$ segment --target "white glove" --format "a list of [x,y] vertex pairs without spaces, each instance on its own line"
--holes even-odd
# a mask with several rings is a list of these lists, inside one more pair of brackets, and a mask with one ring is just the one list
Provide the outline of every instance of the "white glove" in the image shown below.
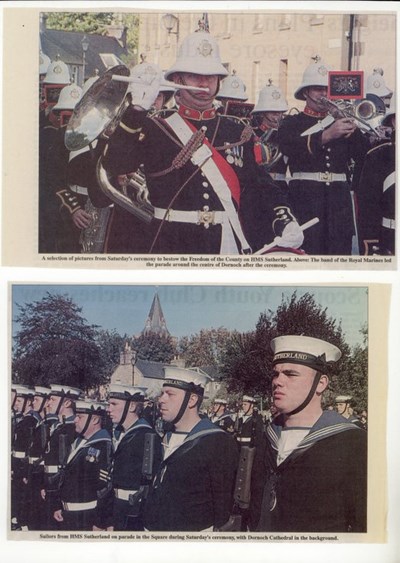
[[131,94],[132,100],[132,105],[140,107],[145,110],[149,110],[157,97],[163,77],[163,73],[156,65],[148,63],[142,63],[135,66],[130,73],[130,77],[136,81],[129,83],[127,91]]
[[285,248],[292,248],[296,249],[300,247],[304,241],[304,237],[303,232],[297,222],[292,220],[284,228],[281,236],[275,237],[274,242],[276,245]]

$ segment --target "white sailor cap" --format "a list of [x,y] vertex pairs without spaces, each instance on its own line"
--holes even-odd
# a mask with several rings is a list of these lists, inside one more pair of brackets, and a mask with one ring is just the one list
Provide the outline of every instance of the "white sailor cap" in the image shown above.
[[63,385],[55,384],[50,384],[50,395],[57,396],[66,397],[70,399],[78,399],[84,393],[80,389]]
[[113,398],[132,401],[140,402],[144,401],[147,389],[146,387],[131,386],[127,385],[119,384],[110,384],[108,394],[109,398]]
[[23,385],[16,385],[12,387],[12,389],[16,394],[16,396],[25,397],[33,397],[35,393],[33,388]]
[[227,400],[223,399],[216,398],[215,400],[214,398],[214,404],[227,405]]
[[350,403],[352,399],[352,396],[348,395],[340,395],[335,398],[335,403]]
[[50,388],[45,387],[41,386],[35,386],[34,389],[34,394],[37,396],[47,397],[50,393],[51,392]]
[[206,374],[190,369],[171,366],[166,366],[164,369],[165,379],[163,385],[164,386],[174,387],[189,391],[196,394],[203,396],[206,385],[211,381],[211,377]]
[[242,402],[256,403],[256,399],[253,397],[248,395],[244,395],[242,398]]
[[75,412],[85,414],[95,414],[100,415],[105,413],[106,409],[106,405],[103,403],[89,399],[83,400],[77,400],[75,404]]
[[339,360],[342,354],[339,348],[323,340],[307,336],[293,335],[275,337],[271,342],[271,347],[274,354],[273,365],[280,363],[293,363],[307,366],[318,371],[323,371],[331,364]]

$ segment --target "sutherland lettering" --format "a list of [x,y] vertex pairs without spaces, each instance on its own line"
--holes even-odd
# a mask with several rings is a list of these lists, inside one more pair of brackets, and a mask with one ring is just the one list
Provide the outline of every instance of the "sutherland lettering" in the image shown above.
[[280,359],[284,359],[303,360],[307,360],[314,357],[307,354],[301,353],[295,352],[297,353],[291,352],[283,352],[276,354],[274,360]]

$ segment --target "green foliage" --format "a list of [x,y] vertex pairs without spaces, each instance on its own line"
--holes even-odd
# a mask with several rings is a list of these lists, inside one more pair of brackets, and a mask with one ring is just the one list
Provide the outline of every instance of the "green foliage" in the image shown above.
[[81,316],[81,309],[67,296],[47,294],[42,300],[17,306],[19,310],[19,314],[15,320],[20,324],[20,328],[15,337],[15,343],[12,368],[14,381],[30,385],[48,385],[52,383],[66,384],[80,388],[84,390],[104,382],[100,373],[101,361],[100,351],[95,341],[97,327],[88,324],[86,320]]
[[147,335],[142,335],[137,338],[132,338],[132,348],[137,351],[139,359],[165,363],[169,363],[173,359],[176,354],[176,348],[171,337],[162,337],[156,334],[151,334]]
[[178,350],[180,355],[185,361],[187,366],[212,366],[218,369],[221,367],[225,348],[232,333],[223,327],[220,327],[216,329],[202,329],[199,333],[186,337],[181,338],[178,344]]
[[106,34],[106,26],[114,22],[114,12],[108,12],[47,12],[46,14],[48,17],[46,23],[47,28],[52,29],[98,34],[102,35]]
[[358,346],[351,350],[344,337],[339,322],[327,316],[327,311],[317,304],[313,295],[306,293],[300,299],[295,291],[290,298],[283,298],[275,313],[271,310],[261,313],[254,331],[243,333],[234,333],[227,344],[222,369],[222,373],[229,391],[261,395],[269,401],[271,396],[272,351],[269,344],[273,338],[280,335],[305,335],[325,340],[339,347],[342,352],[342,357],[329,372],[330,382],[329,389],[325,394],[327,403],[332,403],[335,396],[339,394],[351,394],[360,410],[366,408],[368,383],[368,352],[366,344],[366,328],[363,329],[364,345]]
[[126,334],[123,337],[114,330],[111,331],[107,330],[99,330],[96,336],[96,343],[99,349],[102,367],[101,368],[102,377],[106,380],[110,380],[112,374],[119,362],[121,349],[122,350],[128,338]]

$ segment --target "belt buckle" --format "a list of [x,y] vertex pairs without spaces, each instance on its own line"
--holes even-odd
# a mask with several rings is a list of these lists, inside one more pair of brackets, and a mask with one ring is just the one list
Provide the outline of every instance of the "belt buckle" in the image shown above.
[[198,211],[198,219],[197,224],[203,224],[205,229],[209,228],[210,224],[214,224],[215,218],[215,211],[210,211],[206,206],[202,211]]
[[320,181],[325,182],[331,182],[332,180],[332,173],[327,171],[323,172],[320,172]]

